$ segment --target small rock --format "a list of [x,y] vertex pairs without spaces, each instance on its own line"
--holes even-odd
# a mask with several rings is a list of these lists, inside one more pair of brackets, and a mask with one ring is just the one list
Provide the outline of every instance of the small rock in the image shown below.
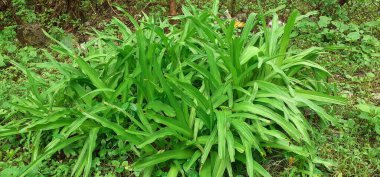
[[16,35],[17,39],[21,42],[21,44],[25,45],[40,46],[44,46],[48,41],[47,37],[45,35],[42,31],[42,28],[40,24],[34,23],[36,24],[25,24],[19,25],[16,31]]

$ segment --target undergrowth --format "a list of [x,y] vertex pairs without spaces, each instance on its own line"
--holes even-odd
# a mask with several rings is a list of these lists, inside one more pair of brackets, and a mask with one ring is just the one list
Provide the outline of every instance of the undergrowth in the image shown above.
[[[31,141],[31,162],[17,175],[26,176],[35,171],[43,161],[62,151],[66,155],[76,160],[70,172],[72,176],[90,176],[98,158],[104,153],[99,147],[107,146],[109,142],[117,143],[127,159],[124,163],[118,165],[136,175],[150,176],[156,169],[161,169],[168,176],[186,175],[193,173],[203,176],[233,176],[236,168],[243,166],[249,176],[271,176],[261,164],[272,152],[279,151],[295,159],[303,165],[294,173],[308,175],[318,174],[320,166],[331,167],[332,163],[317,156],[316,146],[309,134],[314,130],[309,122],[314,121],[312,116],[306,116],[305,112],[316,113],[322,122],[335,124],[339,120],[325,111],[329,104],[345,104],[344,99],[331,96],[325,83],[330,73],[314,61],[324,49],[319,47],[313,47],[303,50],[293,50],[289,45],[292,29],[297,22],[310,14],[300,16],[297,11],[292,12],[284,26],[278,25],[278,16],[271,11],[267,13],[251,13],[243,30],[235,30],[233,21],[222,19],[218,16],[218,6],[216,2],[210,10],[200,10],[192,6],[182,8],[183,15],[173,17],[179,24],[175,26],[170,25],[168,19],[158,19],[146,16],[140,22],[136,21],[126,12],[135,29],[130,28],[115,17],[111,23],[119,28],[114,34],[95,30],[95,38],[79,48],[71,48],[47,34],[57,45],[51,47],[61,57],[68,57],[72,61],[64,63],[46,50],[42,54],[51,61],[40,63],[35,66],[58,74],[54,75],[40,75],[25,67],[22,63],[10,61],[27,76],[29,93],[24,97],[16,97],[8,114],[16,115],[19,119],[9,119],[6,125],[0,127],[0,137],[28,134]],[[266,17],[272,18],[272,28],[266,27]]]

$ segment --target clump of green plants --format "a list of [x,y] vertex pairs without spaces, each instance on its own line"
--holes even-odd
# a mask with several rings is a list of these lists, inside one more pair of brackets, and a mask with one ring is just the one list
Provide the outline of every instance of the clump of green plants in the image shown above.
[[380,21],[379,20],[369,21],[360,25],[353,23],[347,23],[341,20],[333,19],[327,16],[319,16],[319,19],[315,20],[309,19],[302,20],[297,26],[297,30],[301,45],[319,44],[325,46],[332,46],[337,47],[342,50],[339,54],[345,57],[349,57],[356,64],[354,70],[362,66],[379,65],[377,58],[380,58],[380,50],[379,52],[380,43],[378,39],[378,33]]
[[[71,61],[66,63],[60,62],[47,51],[43,53],[50,61],[38,66],[60,74],[49,77],[35,73],[16,62],[11,63],[23,71],[28,78],[29,94],[22,98],[18,98],[12,104],[19,118],[10,120],[7,124],[0,127],[0,137],[29,133],[33,147],[31,163],[20,172],[19,176],[26,176],[39,166],[43,161],[59,151],[67,152],[71,157],[75,157],[76,161],[71,171],[72,176],[90,176],[91,170],[95,165],[93,160],[102,152],[99,148],[104,140],[117,142],[123,145],[123,150],[128,158],[128,162],[116,165],[136,175],[150,176],[155,169],[162,169],[167,176],[186,175],[193,172],[201,176],[233,176],[236,166],[244,166],[249,177],[257,175],[271,176],[260,163],[275,149],[290,155],[302,164],[299,173],[313,175],[318,165],[330,166],[330,163],[316,156],[315,146],[309,135],[312,129],[309,119],[304,116],[304,111],[314,111],[325,123],[336,123],[338,119],[326,113],[324,107],[330,104],[345,104],[343,99],[325,94],[325,82],[329,75],[328,71],[314,62],[324,48],[314,47],[301,51],[289,49],[290,35],[295,24],[304,17],[296,11],[292,12],[284,26],[279,25],[277,14],[250,14],[245,27],[239,32],[234,27],[234,22],[219,18],[217,1],[210,10],[200,10],[192,6],[182,8],[183,14],[172,19],[178,21],[177,25],[171,25],[167,19],[155,19],[146,15],[139,24],[126,12],[135,29],[131,29],[115,17],[112,23],[119,28],[115,35],[95,30],[96,37],[78,49],[70,47],[51,37],[58,44],[50,47],[62,57],[68,57]],[[272,28],[266,26],[266,16],[272,17]]]
[[10,67],[11,63],[9,62],[13,60],[20,63],[25,64],[32,62],[36,62],[40,60],[39,59],[37,55],[38,51],[38,49],[32,46],[20,46],[17,40],[16,39],[16,26],[10,26],[3,29],[5,30],[0,31],[0,68],[5,68]]
[[368,123],[372,126],[374,131],[379,135],[380,135],[380,107],[369,104],[360,104],[356,106],[361,112],[362,113],[358,116],[361,118],[368,121]]
[[3,67],[7,65],[8,62],[9,64],[10,59],[9,54],[13,53],[16,51],[17,47],[14,41],[15,35],[16,37],[15,27],[7,27],[0,31],[0,48],[1,46],[0,55],[0,67]]

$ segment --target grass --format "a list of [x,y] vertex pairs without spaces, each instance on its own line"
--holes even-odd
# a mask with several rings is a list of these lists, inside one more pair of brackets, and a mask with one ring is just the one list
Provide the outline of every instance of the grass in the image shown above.
[[[368,91],[376,85],[377,69],[371,69],[363,80],[355,73],[344,72],[346,78],[342,79],[340,71],[350,65],[342,51],[321,55],[323,48],[297,49],[294,44],[307,41],[300,37],[291,42],[293,25],[301,23],[297,12],[292,13],[284,27],[274,25],[266,29],[262,14],[252,14],[245,28],[241,30],[234,29],[231,22],[215,16],[217,9],[215,5],[212,11],[199,10],[194,7],[183,8],[184,15],[177,17],[178,25],[173,27],[166,20],[147,17],[138,22],[129,17],[135,26],[131,29],[115,18],[110,26],[111,31],[95,31],[94,39],[78,50],[57,39],[52,53],[44,50],[43,55],[49,61],[24,67],[25,63],[12,61],[12,69],[18,68],[28,79],[24,87],[21,83],[19,87],[30,91],[25,98],[12,96],[11,109],[5,108],[3,115],[11,113],[2,123],[0,134],[9,145],[1,144],[3,152],[0,156],[4,161],[2,175],[12,173],[18,169],[25,175],[91,175],[100,176],[107,174],[174,176],[178,174],[193,176],[247,175],[322,175],[353,175],[370,176],[378,173],[378,140],[372,124],[360,117],[356,106],[357,102],[376,102]],[[327,107],[326,103],[345,103],[342,99],[326,95],[333,93],[346,94],[349,101],[347,106]],[[329,73],[314,61],[329,68],[337,86],[333,87],[325,83]],[[276,23],[277,14],[265,14]],[[372,68],[366,64],[357,68]],[[26,142],[24,148],[15,148]],[[326,61],[330,57],[339,59]],[[329,126],[328,122],[334,122],[334,126]],[[249,33],[254,28],[256,33]]]
[[[351,176],[359,174],[363,176],[372,176],[380,172],[379,166],[380,164],[379,157],[380,153],[379,144],[379,136],[374,130],[376,125],[371,123],[367,120],[361,118],[362,111],[357,108],[357,105],[361,103],[378,105],[379,100],[374,97],[374,93],[378,93],[376,86],[378,83],[379,70],[365,65],[359,66],[358,70],[365,73],[375,73],[375,77],[361,74],[355,71],[346,71],[348,75],[353,76],[353,78],[348,78],[342,77],[342,70],[349,67],[351,61],[347,61],[343,62],[333,62],[323,64],[325,65],[335,65],[335,68],[333,72],[335,82],[341,93],[346,94],[350,101],[347,106],[339,107],[335,108],[337,114],[343,121],[341,126],[333,129],[325,128],[318,135],[320,153],[327,158],[336,160],[339,164],[332,173],[335,175],[346,175]],[[379,60],[374,60],[374,65],[378,65]],[[340,58],[340,56],[334,55],[333,56]],[[340,59],[344,61],[346,59]]]

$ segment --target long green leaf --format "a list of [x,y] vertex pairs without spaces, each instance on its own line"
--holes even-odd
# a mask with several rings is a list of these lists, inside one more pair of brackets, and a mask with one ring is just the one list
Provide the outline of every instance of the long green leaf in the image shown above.
[[171,151],[167,151],[149,156],[142,159],[133,164],[133,169],[137,170],[146,168],[160,163],[165,162],[169,160],[178,159],[185,159],[189,158],[193,155],[193,151],[187,150],[169,150]]

